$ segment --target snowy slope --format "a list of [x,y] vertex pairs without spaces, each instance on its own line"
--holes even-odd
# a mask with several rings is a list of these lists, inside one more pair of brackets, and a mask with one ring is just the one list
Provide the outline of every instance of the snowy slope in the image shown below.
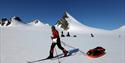
[[39,27],[49,26],[49,24],[45,24],[40,21],[40,20],[37,19],[29,23],[28,24],[28,25],[33,26],[41,26]]
[[11,26],[25,26],[27,24],[23,22],[20,18],[20,17],[15,16],[10,19],[11,21],[10,27]]
[[117,34],[120,38],[122,35],[125,35],[125,25],[124,25],[119,28],[111,31],[115,33],[113,34]]
[[[78,33],[76,32],[82,33],[96,33],[109,32],[108,30],[99,29],[91,27],[85,26],[87,25],[82,24],[68,13],[69,12],[65,12],[63,17],[57,22],[56,26],[60,28],[62,28],[67,31],[73,32]],[[65,28],[63,28],[63,27],[64,27]],[[79,31],[80,31],[81,32],[79,32]]]
[[[26,63],[26,61],[31,61],[40,59],[45,58],[49,55],[49,50],[51,43],[51,38],[50,40],[51,32],[50,27],[38,27],[23,26],[19,27],[1,27],[0,30],[0,47],[1,45],[0,52],[1,50],[0,57],[1,63]],[[91,59],[85,56],[79,52],[75,55],[68,57],[60,59],[61,63],[123,63],[125,62],[124,59],[125,53],[124,49],[125,43],[125,35],[122,35],[120,38],[117,33],[112,31],[112,33],[106,34],[97,34],[99,33],[94,34],[94,37],[91,37],[90,34],[86,33],[86,34],[80,33],[76,38],[72,37],[62,37],[61,40],[62,41],[69,45],[73,46],[80,49],[81,50],[85,52],[86,52],[90,49],[94,48],[98,46],[101,46],[105,48],[106,50],[106,55],[103,56],[99,58],[95,59]],[[37,63],[58,63],[58,60],[45,60],[47,61],[39,62]],[[68,50],[72,49],[72,48],[62,45]],[[56,48],[57,50],[57,54],[58,54],[62,52]]]
[[119,28],[112,31],[118,31],[116,32],[120,31],[125,32],[125,25],[124,25]]

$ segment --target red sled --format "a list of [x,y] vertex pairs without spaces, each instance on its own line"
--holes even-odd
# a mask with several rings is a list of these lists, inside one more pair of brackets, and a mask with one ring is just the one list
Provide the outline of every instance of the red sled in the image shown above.
[[102,56],[106,54],[105,51],[106,50],[102,47],[97,47],[93,49],[90,49],[87,53],[88,57],[93,58],[97,58]]

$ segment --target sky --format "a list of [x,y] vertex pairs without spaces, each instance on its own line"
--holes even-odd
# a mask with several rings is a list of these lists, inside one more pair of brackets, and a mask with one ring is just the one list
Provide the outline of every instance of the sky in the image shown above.
[[0,18],[5,17],[9,18],[13,16],[17,16],[21,17],[21,19],[25,22],[30,22],[34,20],[34,19],[38,19],[42,21],[43,23],[47,23],[53,25],[62,17],[65,11],[67,11],[74,17],[79,21],[85,25],[92,27],[100,28],[105,29],[111,30],[116,29],[123,25],[125,25],[125,0],[0,0]]

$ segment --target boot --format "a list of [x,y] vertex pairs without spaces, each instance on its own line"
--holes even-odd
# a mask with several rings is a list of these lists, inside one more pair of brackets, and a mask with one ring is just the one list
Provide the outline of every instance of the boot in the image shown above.
[[49,59],[54,58],[53,53],[54,52],[50,52],[50,55],[46,58]]
[[63,48],[64,57],[66,57],[68,52],[69,51],[67,51],[64,49]]
[[50,55],[46,58],[48,59],[55,58],[51,55]]
[[47,58],[48,59],[54,58],[53,55],[50,54]]

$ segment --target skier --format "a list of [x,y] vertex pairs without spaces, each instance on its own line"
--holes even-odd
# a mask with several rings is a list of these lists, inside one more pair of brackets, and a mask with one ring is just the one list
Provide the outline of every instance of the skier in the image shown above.
[[59,38],[59,33],[55,28],[55,26],[53,26],[51,27],[52,31],[52,35],[53,35],[51,38],[53,41],[51,45],[51,47],[49,53],[50,53],[47,59],[49,59],[54,58],[53,54],[55,45],[57,45],[59,49],[61,49],[64,54],[64,57],[66,57],[68,52],[66,49],[61,46],[60,37]]

